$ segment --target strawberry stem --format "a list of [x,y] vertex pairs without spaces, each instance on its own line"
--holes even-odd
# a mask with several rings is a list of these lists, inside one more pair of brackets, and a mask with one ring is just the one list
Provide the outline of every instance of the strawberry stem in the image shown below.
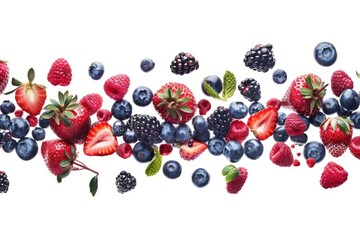
[[77,166],[81,168],[82,169],[77,169],[79,170],[83,170],[83,169],[87,170],[96,174],[97,177],[99,174],[100,173],[88,167],[83,163],[78,160],[76,160],[72,162],[72,164]]
[[330,84],[325,84],[322,88],[319,89],[312,95],[316,96]]

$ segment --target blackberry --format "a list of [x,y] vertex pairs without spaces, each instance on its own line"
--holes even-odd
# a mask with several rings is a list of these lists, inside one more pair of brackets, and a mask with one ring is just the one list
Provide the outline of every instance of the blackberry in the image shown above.
[[271,44],[263,45],[259,44],[255,46],[256,47],[250,49],[245,55],[244,62],[246,67],[250,67],[249,68],[259,72],[266,72],[270,69],[272,69],[275,65],[275,60],[274,55],[272,50],[273,46]]
[[191,53],[186,53],[182,52],[177,55],[176,55],[174,60],[171,63],[170,68],[172,73],[180,75],[187,74],[199,68],[199,63]]
[[240,81],[242,82],[238,85],[238,89],[243,96],[248,100],[251,102],[256,102],[260,100],[261,96],[261,92],[260,85],[255,79],[251,78],[245,78],[247,79]]
[[221,138],[225,137],[229,130],[232,117],[230,112],[229,109],[222,106],[220,106],[207,118],[208,128],[208,129],[213,131],[213,133],[216,137]]
[[136,178],[129,173],[125,171],[121,171],[117,177],[116,178],[116,185],[118,192],[123,194],[124,193],[129,191],[135,188],[136,184]]
[[0,193],[6,193],[8,191],[9,185],[9,181],[7,177],[7,174],[5,172],[1,171],[0,172]]
[[161,127],[160,128],[160,123],[156,117],[144,114],[135,114],[130,117],[130,118],[127,123],[129,129],[133,130],[139,142],[145,142],[151,145],[151,144],[155,143],[159,140],[159,136]]

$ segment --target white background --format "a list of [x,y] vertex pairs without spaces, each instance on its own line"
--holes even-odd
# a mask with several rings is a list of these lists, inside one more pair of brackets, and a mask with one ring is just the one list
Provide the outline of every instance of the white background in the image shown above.
[[[353,79],[357,90],[360,85],[354,71],[360,70],[358,59],[360,53],[358,31],[358,12],[357,7],[345,2],[334,4],[330,1],[314,1],[310,4],[280,1],[162,1],[2,1],[0,5],[1,26],[0,45],[0,57],[9,60],[10,75],[25,82],[27,70],[32,66],[36,73],[35,81],[47,85],[48,98],[57,98],[57,91],[68,91],[81,97],[88,93],[95,92],[102,94],[104,101],[103,107],[110,109],[113,102],[103,91],[103,82],[110,76],[121,73],[129,74],[131,81],[130,89],[125,98],[131,101],[131,93],[137,86],[146,85],[155,91],[168,81],[178,81],[188,84],[195,93],[197,100],[206,97],[201,93],[200,82],[206,76],[212,74],[222,76],[228,69],[235,74],[238,81],[248,77],[256,78],[262,86],[262,103],[271,97],[281,98],[292,79],[299,75],[314,72],[328,83],[333,70],[344,69]],[[146,166],[131,158],[124,160],[115,155],[104,157],[86,157],[78,145],[80,160],[100,172],[98,194],[93,198],[88,189],[88,183],[93,174],[86,172],[74,172],[60,184],[47,169],[39,153],[33,160],[26,162],[19,159],[14,152],[9,154],[0,151],[0,170],[6,171],[11,182],[9,193],[0,195],[0,239],[77,239],[224,239],[228,238],[259,239],[358,239],[357,220],[360,213],[359,204],[360,162],[347,151],[340,159],[333,159],[328,153],[324,161],[309,169],[301,155],[298,159],[303,163],[300,167],[280,168],[271,163],[268,157],[269,151],[274,142],[272,138],[263,142],[265,148],[263,156],[254,162],[244,156],[236,165],[246,167],[249,173],[248,180],[239,194],[231,195],[226,192],[221,170],[228,162],[223,156],[215,157],[206,152],[193,162],[182,161],[176,151],[163,161],[174,159],[181,162],[183,169],[181,177],[175,180],[167,179],[160,171],[156,176],[148,177],[144,173]],[[272,43],[276,61],[275,68],[267,73],[257,73],[245,67],[243,63],[244,53],[258,43]],[[326,190],[319,185],[320,175],[326,163],[333,160],[340,164],[349,172],[348,181],[339,188]],[[46,77],[53,61],[60,57],[67,58],[73,70],[73,80],[68,87],[54,87],[49,84]],[[169,65],[174,56],[181,51],[191,52],[199,61],[200,69],[186,76],[176,76],[170,72]],[[332,67],[322,67],[315,62],[312,49],[321,41],[333,42],[338,52],[338,59]],[[137,178],[138,184],[135,190],[122,195],[116,191],[115,177],[122,170],[130,171]],[[211,181],[207,187],[200,189],[191,183],[191,173],[198,167],[204,167],[211,173]],[[92,81],[87,74],[89,64],[96,60],[105,64],[105,74],[100,81]],[[278,68],[286,69],[289,79],[284,85],[276,85],[272,80],[272,71]],[[141,72],[139,65],[143,57],[152,58],[156,63],[155,69],[148,73]],[[237,90],[235,94],[227,103],[211,100],[214,107],[237,100],[245,101]],[[318,129],[311,127],[308,132],[309,140],[318,140]],[[156,115],[151,105],[143,110],[134,106],[134,112],[145,112]],[[56,138],[48,128],[47,139]],[[2,95],[1,101],[14,98]],[[302,152],[302,148],[296,148],[292,153]],[[9,84],[6,91],[13,89]]]

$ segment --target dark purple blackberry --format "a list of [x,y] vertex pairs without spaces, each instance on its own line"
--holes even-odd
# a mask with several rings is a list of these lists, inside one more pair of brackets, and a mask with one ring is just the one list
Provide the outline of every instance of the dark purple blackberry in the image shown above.
[[182,52],[177,55],[176,55],[174,59],[171,63],[170,68],[172,73],[180,75],[187,74],[199,68],[199,63],[191,53],[186,53]]
[[0,172],[0,193],[6,193],[8,191],[9,185],[9,181],[7,177],[7,174],[5,172],[1,171]]
[[249,68],[259,72],[266,72],[270,69],[272,69],[275,65],[275,60],[274,55],[272,50],[273,46],[271,44],[263,45],[259,44],[255,46],[256,47],[250,49],[245,55],[244,62],[246,67],[250,67]]
[[123,194],[124,193],[129,191],[135,188],[136,186],[136,178],[129,173],[125,171],[121,171],[117,177],[116,178],[116,185],[118,192]]
[[139,142],[145,142],[151,145],[152,144],[158,142],[159,138],[160,130],[161,129],[159,120],[154,116],[152,116],[144,114],[135,114],[130,117],[130,118],[127,123],[128,127],[132,130],[133,130]]
[[220,106],[207,118],[208,128],[208,129],[213,131],[213,133],[215,136],[220,138],[225,137],[229,130],[231,121],[232,121],[232,117],[230,112],[229,109],[222,106]]
[[261,92],[260,85],[255,79],[251,78],[245,78],[247,79],[240,81],[242,82],[238,85],[238,89],[243,96],[248,100],[251,102],[255,102],[260,100],[261,96]]

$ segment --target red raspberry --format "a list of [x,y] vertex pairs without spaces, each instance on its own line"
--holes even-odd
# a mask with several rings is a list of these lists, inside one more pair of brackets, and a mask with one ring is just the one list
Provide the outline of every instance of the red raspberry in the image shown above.
[[172,152],[173,148],[174,147],[170,144],[161,144],[159,147],[159,151],[162,157],[163,156],[169,155]]
[[295,166],[296,167],[301,165],[300,161],[296,159],[294,159],[293,162],[293,166]]
[[309,168],[315,167],[313,166],[316,164],[316,160],[313,158],[307,158],[306,161],[307,164]]
[[15,117],[22,117],[24,112],[23,111],[22,109],[17,109],[17,111],[16,109],[14,113]]
[[52,65],[48,74],[47,78],[50,83],[55,86],[59,85],[62,86],[68,86],[70,83],[72,79],[72,70],[68,62],[63,58],[58,58]]
[[85,95],[80,101],[80,102],[88,111],[90,116],[96,113],[102,106],[103,100],[101,95],[97,93],[92,93]]
[[208,100],[204,99],[202,99],[198,102],[199,114],[202,115],[206,115],[206,114],[211,108],[211,104]]
[[333,73],[331,77],[331,88],[333,93],[338,97],[340,96],[344,89],[353,89],[353,82],[351,78],[342,70],[338,70],[334,72]]
[[239,170],[239,174],[235,179],[231,181],[226,184],[226,188],[228,192],[228,193],[233,194],[237,194],[242,188],[245,183],[248,176],[248,174],[247,169],[243,168],[244,167],[239,167],[238,170]]
[[97,111],[97,118],[99,122],[105,122],[109,121],[112,117],[112,113],[109,110],[105,109],[101,109]]
[[281,101],[279,99],[275,98],[272,98],[268,100],[266,104],[266,107],[271,107],[271,106],[276,108],[276,110],[279,110],[281,106]]
[[297,136],[301,135],[305,132],[306,128],[306,124],[301,118],[298,114],[294,113],[290,113],[287,117],[285,121],[285,129],[286,133],[290,136]]
[[122,158],[126,159],[130,157],[132,154],[132,148],[130,144],[128,143],[122,143],[118,145],[116,149],[116,154]]
[[38,123],[38,119],[37,117],[32,115],[28,115],[26,118],[26,119],[29,123],[30,127],[35,127]]
[[349,149],[352,155],[356,157],[358,159],[360,159],[360,136],[358,136],[354,137],[350,142],[349,145]]
[[294,159],[292,154],[291,149],[289,146],[282,142],[278,142],[274,144],[270,152],[270,160],[275,164],[282,167],[288,167],[292,165]]
[[107,95],[108,96],[116,101],[118,101],[124,98],[124,97],[128,91],[130,84],[130,80],[128,76],[124,74],[120,74],[113,76],[106,80],[104,84],[104,90]]
[[230,125],[229,130],[226,136],[225,135],[225,139],[227,142],[231,140],[235,140],[242,144],[242,142],[246,139],[249,134],[249,129],[247,125],[243,121],[239,120],[233,120]]
[[348,177],[348,173],[343,167],[336,163],[332,161],[331,161],[329,162],[328,162],[326,166],[325,166],[320,179],[320,183],[322,187],[326,189],[331,188],[337,187],[341,185],[346,182]]

